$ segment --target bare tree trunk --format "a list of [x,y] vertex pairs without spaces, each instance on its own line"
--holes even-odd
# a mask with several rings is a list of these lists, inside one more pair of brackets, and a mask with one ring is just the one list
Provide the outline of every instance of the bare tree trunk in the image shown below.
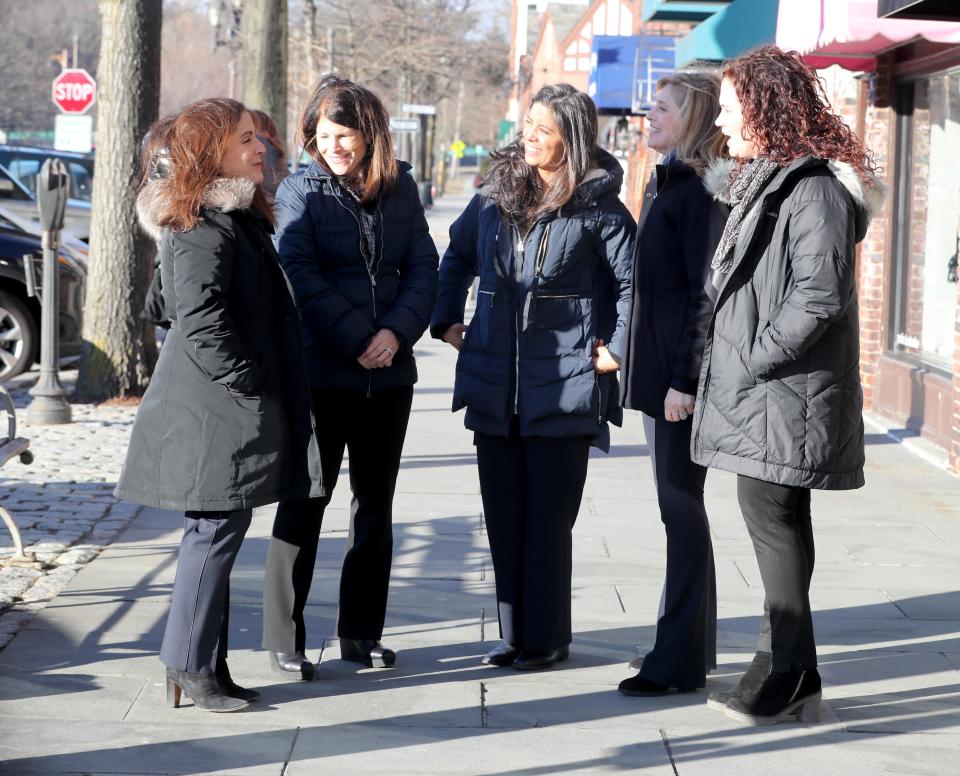
[[141,395],[150,373],[144,346],[144,325],[140,319],[155,247],[138,227],[135,208],[140,143],[148,125],[157,119],[159,106],[162,0],[100,0],[102,34],[98,76],[99,81],[96,178],[93,193],[89,272],[84,313],[83,337],[84,342],[76,395],[83,401],[101,401],[111,398]]
[[244,103],[250,108],[263,110],[272,117],[278,128],[280,137],[286,138],[287,112],[287,72],[288,50],[287,0],[244,0],[242,21],[243,43]]

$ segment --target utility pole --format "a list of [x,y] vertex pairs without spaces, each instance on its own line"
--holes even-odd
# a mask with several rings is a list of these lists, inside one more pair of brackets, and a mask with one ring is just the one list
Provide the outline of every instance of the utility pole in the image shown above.
[[327,28],[327,72],[330,73],[334,72],[335,66],[334,54],[335,36],[335,29],[332,25]]

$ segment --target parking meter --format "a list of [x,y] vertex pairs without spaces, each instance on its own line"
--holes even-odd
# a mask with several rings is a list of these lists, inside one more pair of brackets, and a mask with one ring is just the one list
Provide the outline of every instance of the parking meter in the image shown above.
[[65,210],[69,187],[69,176],[65,165],[58,159],[48,159],[44,163],[37,177],[37,199],[42,230],[43,264],[41,307],[41,329],[40,378],[30,392],[34,398],[27,410],[27,418],[33,424],[61,424],[71,422],[71,409],[66,400],[67,391],[60,382],[58,371],[59,347],[59,272],[57,254],[60,231],[63,227]]
[[41,227],[44,232],[58,232],[63,228],[66,203],[69,193],[69,175],[66,167],[60,159],[48,159],[44,163],[38,175],[36,193]]

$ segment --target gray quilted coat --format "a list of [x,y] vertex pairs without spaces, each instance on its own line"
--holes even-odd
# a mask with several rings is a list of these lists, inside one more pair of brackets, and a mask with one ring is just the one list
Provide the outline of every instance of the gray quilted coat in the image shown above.
[[[770,181],[742,225],[730,272],[713,276],[717,300],[705,343],[693,423],[691,454],[696,463],[779,484],[817,489],[853,489],[863,485],[864,448],[859,360],[859,331],[856,286],[855,245],[863,239],[872,213],[881,207],[883,192],[875,180],[864,181],[849,165],[808,157],[791,162]],[[721,201],[726,195],[729,168],[715,167],[706,180]]]

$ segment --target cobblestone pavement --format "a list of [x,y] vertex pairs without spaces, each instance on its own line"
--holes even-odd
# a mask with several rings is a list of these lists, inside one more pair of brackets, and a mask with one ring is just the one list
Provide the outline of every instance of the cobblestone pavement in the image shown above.
[[[77,571],[99,554],[141,510],[137,505],[117,501],[112,495],[136,410],[135,406],[97,406],[86,404],[72,404],[73,423],[56,426],[35,426],[27,423],[25,410],[31,399],[26,390],[36,381],[35,372],[19,378],[8,387],[18,411],[18,435],[30,438],[34,462],[25,466],[15,459],[0,470],[0,502],[10,513],[21,532],[25,551],[33,552],[46,568],[41,570],[0,565],[0,650],[5,646],[22,627],[72,580]],[[0,527],[0,559],[14,555],[13,541],[5,527]],[[77,372],[68,370],[61,375],[65,385],[72,388]]]

